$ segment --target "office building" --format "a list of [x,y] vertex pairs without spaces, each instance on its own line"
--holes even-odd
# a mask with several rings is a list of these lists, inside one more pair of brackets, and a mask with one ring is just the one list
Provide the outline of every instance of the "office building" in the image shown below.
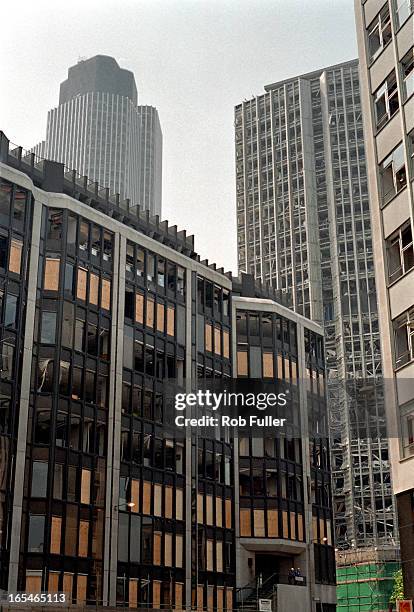
[[[48,113],[46,139],[31,150],[37,155],[63,163],[67,168],[73,169],[104,186],[109,188],[111,194],[119,194],[121,202],[128,199],[155,214],[161,215],[162,150],[162,135],[157,111],[154,107],[138,106],[138,94],[133,73],[120,67],[113,57],[99,55],[81,61],[69,68],[68,77],[60,86],[59,105]],[[121,205],[127,207],[129,203],[125,202]]]
[[[235,107],[235,146],[239,269],[250,273],[285,293],[291,308],[324,325],[328,376],[328,401],[331,429],[331,447],[335,530],[338,576],[342,565],[348,566],[351,549],[383,548],[386,560],[396,548],[396,535],[383,402],[380,390],[368,399],[370,416],[363,424],[354,418],[355,406],[368,379],[375,380],[382,372],[375,280],[359,81],[357,60],[347,62],[266,86],[264,93]],[[392,589],[392,575],[388,575],[389,589]]]
[[358,1],[355,5],[358,44],[360,60],[362,103],[363,107],[369,189],[371,205],[373,244],[377,279],[379,316],[383,361],[383,375],[386,382],[386,405],[390,436],[390,449],[394,492],[396,496],[401,546],[401,559],[406,597],[414,599],[414,321],[414,254],[413,247],[414,213],[413,183],[414,173],[414,5],[410,0]]
[[[314,435],[307,422],[326,423],[323,331],[320,326],[281,305],[277,292],[255,283],[249,274],[237,279],[196,255],[193,238],[139,209],[139,215],[128,214],[106,190],[58,164],[12,147],[2,132],[0,140],[0,224],[3,237],[2,258],[2,401],[0,443],[2,451],[0,588],[10,591],[64,591],[73,603],[98,605],[230,611],[240,604],[257,606],[256,596],[273,597],[278,611],[286,610],[293,601],[304,612],[334,611],[335,579],[328,437]],[[165,436],[163,380],[175,379],[188,389],[200,379],[214,381],[246,377],[281,378],[299,407],[294,422],[280,439],[243,437]],[[301,570],[295,578],[288,574],[292,567]]]

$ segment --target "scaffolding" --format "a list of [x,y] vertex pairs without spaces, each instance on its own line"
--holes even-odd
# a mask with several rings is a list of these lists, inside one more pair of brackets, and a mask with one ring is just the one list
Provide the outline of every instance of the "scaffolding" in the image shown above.
[[393,589],[394,575],[400,566],[398,550],[390,548],[382,548],[378,550],[364,549],[342,552],[337,557],[337,612],[389,612],[389,600]]

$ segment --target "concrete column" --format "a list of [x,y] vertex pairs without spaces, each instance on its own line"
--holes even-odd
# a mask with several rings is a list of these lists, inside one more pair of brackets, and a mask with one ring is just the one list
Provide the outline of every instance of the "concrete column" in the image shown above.
[[124,267],[126,247],[126,240],[115,233],[112,284],[112,302],[110,376],[108,420],[108,437],[106,477],[105,518],[105,536],[103,565],[104,569],[103,578],[103,605],[116,605],[117,540],[118,536],[118,513],[113,511],[114,506],[118,504],[120,460],[120,441],[122,386],[123,330],[123,322],[125,291],[125,272]]

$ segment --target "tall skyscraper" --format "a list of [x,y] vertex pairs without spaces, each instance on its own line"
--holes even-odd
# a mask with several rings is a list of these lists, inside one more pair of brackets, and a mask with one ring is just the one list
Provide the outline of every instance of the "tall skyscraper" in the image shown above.
[[[235,110],[235,144],[239,267],[285,292],[294,310],[323,324],[327,351],[329,412],[331,421],[331,448],[335,529],[339,583],[341,579],[341,566],[357,563],[356,549],[372,550],[374,564],[378,558],[378,549],[384,548],[384,558],[394,557],[396,532],[382,396],[368,398],[373,418],[367,423],[360,423],[352,416],[365,380],[380,376],[382,371],[369,206],[357,60],[353,60],[266,86],[265,93],[238,105]],[[371,576],[360,577],[369,581]]]
[[390,447],[394,491],[396,495],[401,545],[401,557],[406,597],[414,599],[414,329],[414,199],[413,194],[414,158],[414,3],[410,0],[367,2],[356,0],[355,6],[361,73],[361,85],[365,132],[375,265],[377,276],[379,315],[383,360],[383,374],[387,385],[386,405],[390,436]]
[[98,55],[89,59],[80,61],[69,69],[67,78],[60,86],[59,105],[48,112],[46,141],[33,148],[33,152],[59,162],[107,188],[114,194],[119,193],[121,201],[129,199],[132,213],[139,206],[153,214],[161,215],[162,147],[162,135],[157,110],[152,107],[138,107],[138,95],[133,73],[120,67],[113,57]]
[[[325,397],[325,364],[322,327],[278,303],[278,295],[245,275],[238,279],[197,256],[192,238],[156,218],[132,217],[106,191],[97,193],[90,181],[79,181],[59,163],[42,160],[10,145],[4,134],[0,132],[0,275],[2,287],[0,322],[2,369],[0,379],[0,590],[33,592],[65,593],[67,604],[99,606],[231,612],[238,606],[258,610],[258,598],[273,599],[273,610],[290,611],[292,600],[301,612],[335,612],[335,573]],[[277,438],[249,430],[239,439],[218,429],[209,436],[188,427],[182,434],[168,427],[164,380],[176,380],[181,392],[202,385],[198,378],[215,385],[246,377],[280,378],[290,397],[288,427]],[[325,434],[309,435],[309,423],[322,423]],[[310,381],[305,390],[299,381]]]
[[156,214],[161,215],[162,179],[162,134],[157,110],[151,106],[139,106],[139,110],[141,118],[140,166],[140,191],[141,195],[140,202],[144,209],[151,210]]

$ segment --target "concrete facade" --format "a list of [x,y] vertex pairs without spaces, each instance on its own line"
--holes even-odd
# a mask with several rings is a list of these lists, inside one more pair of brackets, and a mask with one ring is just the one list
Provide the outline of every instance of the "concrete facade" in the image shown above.
[[397,2],[385,0],[355,0],[355,8],[361,77],[361,84],[371,211],[383,360],[383,375],[388,382],[386,403],[390,437],[390,452],[392,464],[393,488],[397,498],[397,506],[400,524],[401,558],[407,596],[414,598],[414,563],[412,554],[414,543],[414,366],[414,346],[413,323],[414,289],[413,234],[414,228],[413,170],[414,132],[414,80],[413,59],[414,29],[413,4],[409,1]]

